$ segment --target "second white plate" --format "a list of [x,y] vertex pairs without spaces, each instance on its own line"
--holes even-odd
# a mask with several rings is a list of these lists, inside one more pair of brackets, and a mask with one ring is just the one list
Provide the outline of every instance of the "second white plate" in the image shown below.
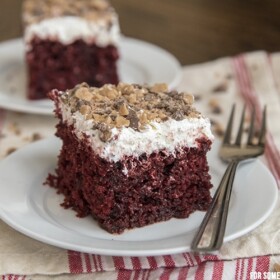
[[[143,84],[166,83],[172,88],[176,87],[180,80],[181,76],[181,67],[178,61],[174,56],[163,49],[152,44],[135,39],[122,37],[120,43],[120,54],[121,56],[118,67],[119,67],[120,79],[123,82]],[[24,48],[22,39],[16,39],[0,43],[0,107],[17,111],[42,114],[52,114],[53,108],[51,101],[47,100],[31,101],[26,98],[26,85],[27,79],[26,66],[24,60]]]
[[[83,218],[77,218],[74,211],[64,209],[59,205],[63,200],[63,195],[57,195],[55,189],[42,185],[48,173],[53,172],[61,144],[59,140],[53,137],[29,145],[19,150],[0,162],[0,217],[8,224],[17,230],[34,239],[63,248],[78,251],[106,255],[131,256],[146,256],[172,254],[189,251],[192,240],[203,218],[205,212],[195,212],[187,219],[174,219],[141,228],[130,230],[120,235],[112,235],[100,228],[91,217]],[[252,230],[260,224],[270,215],[276,204],[278,192],[275,180],[269,171],[258,159],[247,163],[241,164],[238,169],[234,183],[231,203],[225,237],[225,242],[239,237]],[[217,186],[225,168],[217,156],[219,144],[217,140],[208,156],[213,184]]]

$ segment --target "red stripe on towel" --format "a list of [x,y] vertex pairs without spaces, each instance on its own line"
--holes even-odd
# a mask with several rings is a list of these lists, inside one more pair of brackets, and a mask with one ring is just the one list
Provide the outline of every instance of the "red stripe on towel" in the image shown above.
[[[256,115],[259,123],[261,119],[262,110],[256,93],[253,87],[247,67],[243,56],[240,55],[233,59],[233,63],[238,85],[240,89],[240,93],[241,93],[246,103],[250,106],[256,108]],[[280,154],[275,144],[272,135],[268,130],[267,135],[267,143],[265,151],[265,155],[268,161],[269,167],[275,178],[277,181],[279,187],[280,185]]]
[[204,278],[204,276],[206,263],[205,261],[204,263],[201,263],[198,267],[197,265],[197,269],[195,275],[195,280],[203,280]]
[[251,259],[248,259],[247,271],[245,276],[247,276],[244,278],[249,279],[250,277],[250,273],[252,272],[253,266],[253,258],[249,258]]
[[192,259],[189,253],[186,253],[182,254],[186,262],[186,266],[193,266],[194,264]]
[[213,266],[213,270],[212,279],[218,280],[222,279],[223,272],[224,268],[224,262],[220,261],[216,261],[218,262],[214,262]]
[[157,269],[158,267],[158,265],[155,257],[147,257],[147,259],[151,269]]
[[70,272],[75,274],[79,273],[83,273],[84,272],[83,269],[81,253],[73,251],[68,251],[68,260],[69,268]]
[[269,271],[270,261],[270,257],[268,256],[260,256],[258,257],[257,258],[256,265],[256,269],[254,269],[258,272],[267,272]]
[[179,272],[178,279],[187,279],[187,276],[189,271],[189,267],[182,267]]
[[138,257],[131,257],[131,260],[133,267],[134,270],[140,270],[142,268],[140,260]]
[[102,263],[102,259],[100,255],[95,256],[97,257],[98,267],[99,265],[99,271],[104,271],[103,264]]
[[116,269],[126,269],[125,265],[124,258],[120,257],[113,257],[114,264]]
[[173,269],[167,268],[165,268],[165,269],[161,275],[159,279],[160,280],[169,280],[170,278],[171,272],[172,274]]
[[163,255],[164,262],[167,267],[175,267],[176,265],[171,255],[165,255],[164,257]]
[[132,272],[134,271],[130,270],[120,270],[118,273],[117,280],[130,280],[131,278]]
[[92,272],[92,269],[90,259],[90,255],[88,254],[84,254],[86,268],[86,272]]

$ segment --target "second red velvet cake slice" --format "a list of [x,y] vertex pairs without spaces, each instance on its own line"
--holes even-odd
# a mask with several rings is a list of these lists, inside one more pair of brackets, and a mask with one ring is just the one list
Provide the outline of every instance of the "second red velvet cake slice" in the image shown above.
[[166,85],[158,84],[151,87],[146,87],[138,85],[120,84],[116,86],[106,85],[100,88],[90,87],[86,84],[81,84],[72,89],[65,92],[54,90],[50,93],[50,97],[54,100],[56,108],[56,114],[60,121],[57,127],[57,136],[62,139],[62,147],[59,157],[56,173],[48,176],[47,183],[64,195],[64,207],[74,209],[80,217],[91,215],[106,230],[111,233],[121,233],[125,230],[143,226],[175,218],[185,218],[197,210],[206,210],[211,200],[210,193],[211,183],[206,155],[210,148],[213,140],[209,120],[201,115],[192,105],[194,99],[190,94],[174,91],[168,92]]
[[65,90],[74,87],[77,83],[86,82],[93,86],[101,86],[108,83],[114,84],[118,84],[118,74],[117,63],[119,56],[118,47],[120,36],[118,17],[114,9],[107,0],[84,0],[80,1],[74,0],[23,0],[23,7],[24,37],[28,78],[28,93],[27,97],[30,99],[36,99],[47,98],[46,94],[54,88],[61,90]]

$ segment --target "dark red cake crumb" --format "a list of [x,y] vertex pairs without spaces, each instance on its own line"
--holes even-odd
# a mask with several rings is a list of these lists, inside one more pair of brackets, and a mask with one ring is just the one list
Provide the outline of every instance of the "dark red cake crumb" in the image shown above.
[[210,180],[209,169],[206,159],[206,154],[211,145],[211,141],[205,138],[198,139],[198,148],[185,148],[181,150],[177,150],[175,154],[171,154],[163,150],[149,155],[144,154],[139,158],[125,157],[116,163],[107,161],[99,157],[88,144],[86,136],[82,142],[73,133],[73,128],[61,122],[57,127],[57,136],[63,140],[63,144],[55,174],[49,175],[47,183],[65,196],[63,207],[74,209],[80,218],[91,214],[104,229],[111,233],[121,233],[125,230],[175,218],[185,218],[197,210],[206,210],[209,206],[211,199],[209,190],[212,186]]
[[119,57],[118,51],[116,47],[112,45],[105,47],[98,47],[95,43],[89,44],[81,40],[77,40],[73,43],[67,46],[57,41],[43,40],[35,38],[30,42],[31,50],[26,53],[26,59],[28,71],[28,98],[33,100],[46,98],[48,92],[55,88],[59,90],[65,90],[74,87],[77,83],[86,82],[90,85],[99,87],[107,83],[117,84],[119,80],[117,72],[117,61]]

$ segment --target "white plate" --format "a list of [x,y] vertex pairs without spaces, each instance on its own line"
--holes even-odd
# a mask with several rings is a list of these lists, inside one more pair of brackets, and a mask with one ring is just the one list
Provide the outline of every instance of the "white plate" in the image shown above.
[[[143,84],[167,83],[172,90],[179,82],[181,78],[181,67],[177,59],[171,54],[161,48],[146,42],[130,38],[122,37],[120,43],[120,52],[121,58],[118,65],[120,76],[120,80],[123,82]],[[26,90],[27,76],[26,67],[24,59],[24,48],[22,39],[16,39],[0,43],[0,107],[13,110],[31,113],[48,114],[52,114],[53,109],[53,105],[51,101],[47,100],[31,101],[26,98]]]
[[[55,168],[57,155],[60,148],[60,141],[53,137],[29,145],[19,150],[0,162],[0,216],[9,225],[20,232],[37,240],[63,248],[84,252],[107,255],[132,256],[140,256],[170,254],[188,251],[195,232],[196,232],[203,218],[204,212],[193,213],[188,219],[174,219],[137,229],[130,230],[120,235],[112,235],[101,229],[91,217],[83,218],[77,218],[74,211],[64,209],[59,205],[63,200],[63,195],[57,195],[55,189],[43,185],[46,175]],[[272,211],[276,204],[278,191],[275,180],[269,171],[258,159],[241,165],[238,169],[233,189],[233,193],[226,230],[225,241],[237,238],[252,230],[264,221]],[[213,181],[216,186],[221,177],[225,167],[217,157],[218,143],[216,143],[209,154],[209,159]]]

